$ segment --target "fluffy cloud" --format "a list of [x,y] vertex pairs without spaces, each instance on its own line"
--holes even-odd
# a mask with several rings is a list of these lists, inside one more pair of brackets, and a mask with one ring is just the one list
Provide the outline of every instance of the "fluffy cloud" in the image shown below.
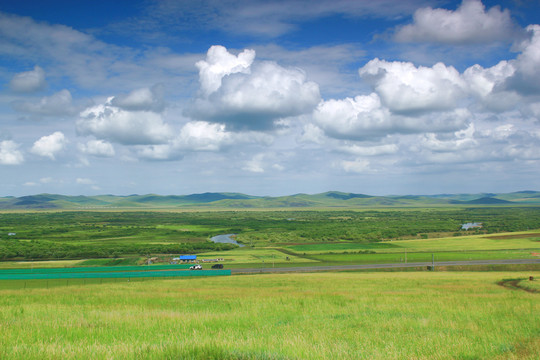
[[108,142],[101,140],[91,140],[84,144],[79,144],[78,147],[81,152],[85,154],[90,155],[101,157],[111,157],[115,155],[114,146]]
[[513,124],[506,123],[502,125],[490,126],[492,124],[482,124],[485,129],[479,130],[472,124],[466,129],[458,131],[452,134],[440,134],[430,133],[419,135],[409,148],[410,154],[405,156],[410,159],[404,163],[419,165],[437,166],[445,166],[449,164],[473,164],[478,167],[488,163],[492,166],[502,162],[510,162],[517,165],[521,161],[532,161],[540,159],[540,146],[537,146],[540,135]]
[[40,67],[36,65],[33,70],[16,74],[11,80],[9,85],[11,90],[15,92],[24,93],[30,93],[41,90],[46,87],[45,74],[44,70]]
[[31,152],[37,155],[50,158],[50,159],[55,160],[56,154],[63,150],[67,144],[67,140],[62,132],[57,131],[50,135],[41,137],[40,139],[36,141],[31,149]]
[[76,109],[72,102],[72,97],[70,92],[64,89],[59,92],[49,96],[41,98],[39,102],[21,101],[17,101],[12,104],[15,110],[22,112],[46,116],[54,116],[73,115],[76,113]]
[[458,109],[452,111],[414,116],[395,115],[382,105],[377,94],[373,93],[366,96],[358,96],[353,99],[349,98],[341,100],[330,100],[321,102],[313,114],[313,119],[316,125],[323,129],[328,136],[339,139],[366,140],[380,138],[393,133],[399,133],[403,134],[429,132],[450,132],[464,128],[469,122],[470,114],[466,109]]
[[193,150],[194,151],[217,151],[225,145],[229,145],[232,144],[233,137],[231,133],[225,131],[225,126],[221,124],[215,124],[199,121],[186,123],[181,130],[179,135],[174,142],[177,148]]
[[508,79],[506,85],[509,89],[513,89],[524,95],[540,93],[540,73],[538,70],[540,67],[540,25],[529,25],[527,28],[529,38],[519,45],[519,49],[521,52],[513,63],[517,70]]
[[19,145],[14,142],[10,140],[0,141],[0,165],[16,165],[20,164],[24,162],[24,157],[22,153],[18,149]]
[[226,132],[224,124],[216,124],[199,121],[193,121],[184,125],[177,136],[166,144],[149,146],[142,147],[139,151],[138,155],[144,159],[155,160],[173,160],[182,158],[184,153],[194,151],[218,151],[224,147],[232,144],[233,136],[231,132]]
[[501,112],[511,109],[519,102],[520,98],[514,91],[505,91],[505,83],[509,77],[515,73],[515,68],[510,61],[502,61],[490,68],[484,68],[479,65],[474,65],[465,70],[463,74],[463,78],[467,84],[471,94],[476,97],[479,101],[486,109],[497,112]]
[[221,87],[223,77],[237,73],[249,73],[251,64],[255,58],[255,51],[250,49],[246,49],[237,56],[229,53],[225,47],[221,46],[213,46],[208,50],[206,60],[197,61],[196,66],[199,70],[199,78],[202,93],[207,96],[216,91]]
[[199,62],[202,97],[197,99],[188,114],[195,118],[218,123],[224,123],[233,130],[263,130],[273,128],[275,120],[298,115],[310,112],[320,100],[320,95],[318,85],[306,80],[305,72],[294,68],[284,68],[273,62],[262,62],[251,64],[255,55],[254,51],[245,51],[236,57],[227,52],[224,47],[211,47],[208,53],[206,61]]
[[414,13],[414,23],[400,28],[395,35],[396,40],[402,42],[427,42],[451,44],[465,44],[486,43],[512,40],[516,34],[516,27],[512,21],[508,10],[501,11],[498,6],[492,8],[487,11],[481,1],[475,0],[464,0],[460,7],[455,11],[443,9],[421,8]]
[[479,65],[474,65],[465,70],[462,76],[468,86],[469,92],[476,97],[485,108],[491,111],[498,112],[508,111],[520,105],[524,108],[532,108],[529,102],[534,100],[533,96],[540,93],[540,76],[537,69],[540,68],[540,25],[531,25],[527,27],[529,38],[521,43],[515,48],[521,51],[515,60],[502,61],[490,68],[484,68]]
[[428,111],[446,110],[455,108],[460,100],[465,94],[466,85],[459,73],[455,68],[438,63],[431,67],[417,67],[409,62],[388,62],[377,58],[370,61],[359,70],[360,77],[369,82],[380,97],[384,105],[394,112],[410,113]]
[[453,137],[449,139],[440,139],[437,134],[431,133],[424,134],[421,144],[423,148],[436,152],[453,152],[473,148],[478,144],[474,137],[475,128],[472,123],[467,129],[455,132]]
[[253,143],[268,145],[272,142],[273,138],[270,136],[260,132],[228,132],[223,124],[210,123],[202,121],[193,121],[185,124],[177,135],[166,144],[146,146],[140,148],[138,154],[142,158],[150,160],[174,160],[182,158],[186,153],[195,152],[215,152],[223,150],[233,145]]
[[171,130],[169,126],[163,122],[161,115],[150,111],[128,111],[112,105],[114,98],[109,98],[105,103],[91,107],[81,112],[76,124],[78,133],[82,135],[89,135],[126,145],[138,145],[166,143],[171,137]]
[[151,88],[143,88],[132,91],[128,94],[116,96],[111,100],[111,104],[120,108],[133,111],[142,110],[160,112],[164,107],[163,97],[164,93],[163,85],[157,85]]
[[327,135],[337,138],[362,139],[373,136],[377,133],[386,133],[391,130],[392,126],[390,118],[390,112],[382,107],[378,95],[373,93],[366,96],[358,96],[354,99],[348,98],[341,100],[330,100],[321,102],[313,113],[313,118],[316,124],[325,131]]

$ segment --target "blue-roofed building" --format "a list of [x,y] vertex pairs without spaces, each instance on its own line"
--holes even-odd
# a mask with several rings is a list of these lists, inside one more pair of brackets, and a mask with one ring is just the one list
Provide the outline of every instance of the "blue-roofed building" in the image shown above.
[[197,256],[195,255],[181,255],[178,257],[173,259],[174,261],[189,262],[193,262],[197,260]]

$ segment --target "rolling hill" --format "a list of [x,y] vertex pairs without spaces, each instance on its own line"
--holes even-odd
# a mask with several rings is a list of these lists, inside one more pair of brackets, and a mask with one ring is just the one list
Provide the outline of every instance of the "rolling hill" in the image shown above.
[[343,208],[368,207],[473,206],[536,205],[540,205],[540,192],[534,191],[523,191],[511,193],[449,194],[432,195],[380,196],[330,191],[325,193],[315,194],[298,194],[287,196],[270,197],[254,196],[238,193],[208,193],[184,195],[158,195],[154,194],[119,196],[110,195],[88,196],[71,196],[52,194],[41,194],[18,197],[0,197],[0,209],[9,210],[38,210],[71,209],[75,210],[124,208],[129,209],[202,208],[296,208],[330,207]]

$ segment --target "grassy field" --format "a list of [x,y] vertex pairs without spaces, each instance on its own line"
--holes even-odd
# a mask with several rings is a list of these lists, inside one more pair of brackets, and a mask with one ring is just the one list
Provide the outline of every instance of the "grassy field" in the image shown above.
[[499,250],[522,249],[540,249],[540,232],[536,231],[528,231],[526,232],[497,234],[451,237],[446,237],[426,239],[387,241],[371,243],[348,243],[346,242],[334,244],[330,243],[320,244],[303,244],[287,246],[291,250],[298,252],[308,253],[339,252],[365,250],[369,250],[388,253],[393,252],[417,252],[422,251],[426,252],[449,251]]
[[56,260],[54,261],[20,261],[0,262],[0,269],[6,269],[29,268],[46,268],[69,267],[73,267],[80,266],[85,260]]
[[[319,252],[330,244],[335,244],[336,250],[367,249],[401,252],[408,251],[438,251],[471,249],[467,237],[476,234],[493,234],[510,231],[514,232],[538,228],[540,221],[540,207],[493,207],[402,209],[372,209],[352,210],[336,209],[265,211],[207,211],[178,212],[156,211],[60,211],[0,212],[0,260],[47,260],[133,257],[154,254],[189,254],[222,251],[235,247],[227,244],[216,244],[208,240],[215,235],[231,233],[237,234],[236,239],[246,245],[258,248],[275,248],[286,247],[300,253],[313,251],[313,246],[320,245]],[[510,249],[505,239],[485,239],[484,249]],[[535,239],[512,241],[513,249],[523,249],[538,244],[538,233]],[[482,222],[482,229],[461,231],[462,224],[472,221]],[[456,235],[444,241],[414,243],[415,239],[428,240]]]
[[[277,267],[352,264],[366,264],[430,262],[433,256],[435,261],[453,261],[511,259],[538,259],[540,254],[540,230],[532,230],[527,232],[494,234],[428,239],[405,240],[363,243],[342,242],[338,243],[308,244],[279,246],[273,245],[266,247],[252,247],[248,246],[226,251],[212,252],[203,252],[198,254],[198,259],[224,259],[220,261],[228,268],[257,267]],[[143,264],[145,256],[132,256],[128,257],[78,260],[34,261],[16,261],[0,262],[0,268],[60,267],[132,265]],[[173,257],[169,255],[160,256],[165,263]]]
[[[484,266],[485,272],[428,272],[416,267],[400,272],[353,272],[240,276],[190,279],[92,279],[0,281],[0,359],[384,359],[537,359],[540,352],[540,265]],[[540,252],[540,229],[503,233],[501,229],[519,230],[538,228],[540,209],[466,209],[359,211],[250,211],[170,213],[156,212],[110,213],[92,212],[3,214],[0,218],[0,253],[7,261],[0,263],[0,268],[19,268],[136,265],[153,255],[168,263],[174,254],[195,253],[201,259],[221,258],[225,268],[236,268],[415,262],[464,260],[517,259],[537,259]],[[237,238],[249,246],[222,251],[207,239],[219,233],[241,233]],[[460,232],[460,224],[472,220],[485,222],[486,231]],[[22,259],[58,259],[53,261],[18,261]]]
[[539,278],[540,272],[436,273],[348,273],[329,273],[243,276],[103,284],[10,290],[0,290],[0,358],[19,359],[141,359],[461,359],[537,359],[540,352],[540,294],[496,285],[503,279]]

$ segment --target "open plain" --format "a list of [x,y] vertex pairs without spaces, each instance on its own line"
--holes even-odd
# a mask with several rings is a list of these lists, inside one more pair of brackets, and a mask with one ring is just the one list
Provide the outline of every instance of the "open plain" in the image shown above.
[[[539,300],[540,254],[539,207],[466,207],[371,209],[346,209],[179,211],[47,211],[1,212],[0,250],[3,272],[85,272],[76,278],[0,280],[0,357],[12,359],[77,358],[108,359],[535,359],[540,352],[540,304]],[[176,271],[171,263],[178,254],[196,254],[206,276],[215,262],[222,263],[228,276],[172,277],[194,271]],[[211,236],[230,233],[242,246],[211,243]],[[481,228],[462,230],[462,224],[473,220],[483,223]],[[124,268],[141,274],[141,278],[122,272]]]

